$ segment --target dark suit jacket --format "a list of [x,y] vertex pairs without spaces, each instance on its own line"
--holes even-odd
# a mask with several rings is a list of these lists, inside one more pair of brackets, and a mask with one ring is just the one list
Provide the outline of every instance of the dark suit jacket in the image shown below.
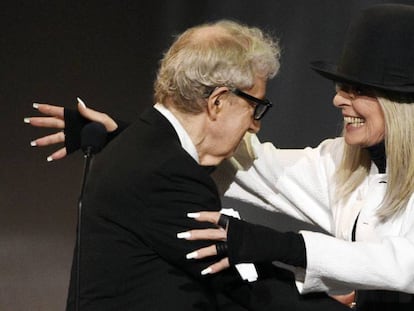
[[[201,276],[200,272],[218,259],[205,260],[186,260],[185,255],[194,250],[211,244],[210,242],[178,240],[176,234],[192,228],[206,228],[212,224],[200,223],[186,217],[187,213],[205,210],[220,211],[221,205],[215,182],[210,178],[208,170],[198,165],[182,147],[175,131],[168,121],[152,107],[106,147],[104,151],[95,158],[89,175],[83,200],[80,278],[81,311],[130,310],[218,310],[218,293],[224,293],[251,310],[268,310],[277,295],[265,282],[257,282],[253,285],[242,282],[235,270],[229,269],[216,275]],[[68,302],[68,310],[74,310],[76,256],[74,256]],[[292,295],[281,292],[284,301],[297,299],[291,278],[289,285]],[[246,310],[233,301],[229,310]],[[255,287],[259,294],[254,297]]]
[[[191,242],[177,239],[176,234],[194,227],[204,228],[208,224],[200,224],[186,217],[186,213],[204,210],[220,210],[221,206],[216,187],[207,170],[197,164],[181,146],[176,132],[167,120],[152,107],[95,158],[89,175],[83,200],[83,209],[81,251],[81,306],[83,310],[216,310],[216,297],[214,288],[226,286],[239,278],[233,271],[229,280],[214,283],[214,279],[226,279],[221,276],[201,276],[199,272],[215,261],[186,260],[185,255],[193,250],[211,243]],[[74,299],[75,279],[73,270],[68,302],[70,310]]]

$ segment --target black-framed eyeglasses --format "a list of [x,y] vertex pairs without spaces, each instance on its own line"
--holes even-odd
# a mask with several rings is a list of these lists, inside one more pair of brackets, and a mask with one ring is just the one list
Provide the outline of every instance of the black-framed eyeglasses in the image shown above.
[[266,113],[273,105],[269,99],[260,99],[246,93],[236,88],[233,88],[229,90],[234,94],[245,99],[254,104],[254,112],[253,117],[255,120],[259,120],[263,118]]

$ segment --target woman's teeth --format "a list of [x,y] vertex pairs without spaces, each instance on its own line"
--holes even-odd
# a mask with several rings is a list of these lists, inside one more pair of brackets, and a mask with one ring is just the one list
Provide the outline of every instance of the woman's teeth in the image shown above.
[[354,127],[362,127],[360,126],[364,125],[365,121],[364,119],[356,117],[344,117],[344,119],[345,123],[350,125]]

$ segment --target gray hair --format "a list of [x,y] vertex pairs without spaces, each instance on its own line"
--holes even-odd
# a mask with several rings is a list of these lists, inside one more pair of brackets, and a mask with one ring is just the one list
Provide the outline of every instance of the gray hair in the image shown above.
[[162,103],[168,98],[172,100],[176,108],[182,112],[199,113],[204,110],[205,99],[217,86],[225,86],[244,89],[252,87],[256,77],[270,79],[274,77],[279,69],[280,48],[277,41],[257,28],[243,25],[233,21],[223,20],[212,23],[208,23],[188,29],[177,38],[162,59],[155,84],[155,101]]

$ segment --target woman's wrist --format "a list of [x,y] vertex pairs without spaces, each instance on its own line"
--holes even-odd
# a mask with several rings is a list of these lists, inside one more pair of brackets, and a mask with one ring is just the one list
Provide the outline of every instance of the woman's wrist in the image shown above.
[[290,232],[280,232],[264,226],[251,224],[246,222],[229,217],[227,237],[229,261],[232,265],[240,263],[251,262],[266,262],[279,261],[287,264],[306,268],[306,252],[305,243],[301,234]]

